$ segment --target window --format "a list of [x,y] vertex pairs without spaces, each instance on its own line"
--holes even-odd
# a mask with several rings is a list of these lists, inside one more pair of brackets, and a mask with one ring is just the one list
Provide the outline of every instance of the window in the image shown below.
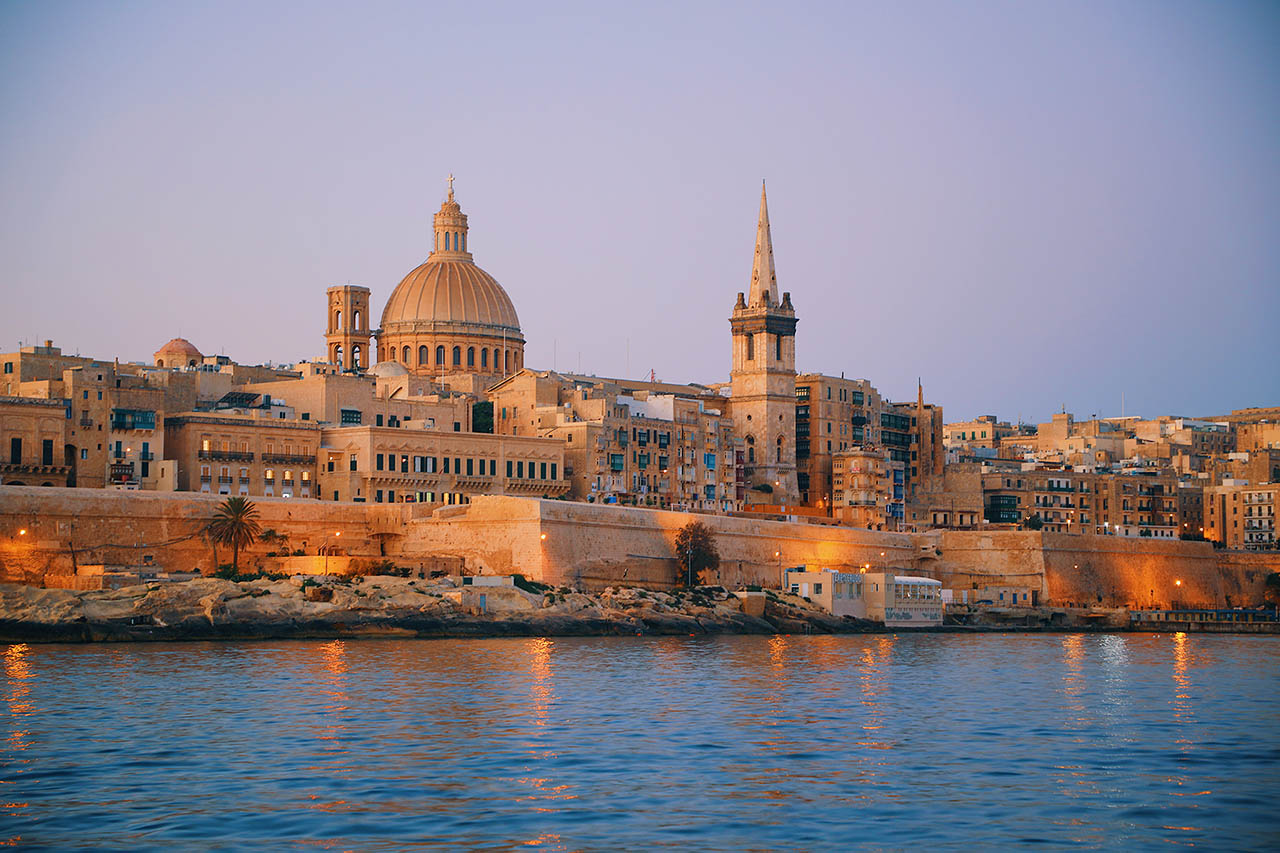
[[746,361],[754,360],[755,356],[754,335],[748,334],[746,337]]
[[524,462],[522,460],[518,461],[517,460],[516,471],[517,478],[524,478]]
[[418,364],[423,367],[429,363],[429,348],[425,345],[418,346]]
[[716,457],[714,453],[706,453],[704,456],[704,466],[709,470],[714,470],[716,466]]
[[375,417],[375,425],[381,427],[384,423],[384,418],[382,414],[377,414]]
[[384,471],[384,454],[378,453],[375,457],[375,471]]
[[11,438],[10,457],[10,464],[17,465],[22,464],[22,440],[19,436]]
[[345,426],[348,425],[359,425],[362,421],[362,414],[360,410],[346,409],[340,410],[340,424]]
[[558,480],[557,471],[557,463],[551,463],[550,469],[551,473],[551,480]]
[[445,347],[441,345],[436,346],[435,359],[436,366],[443,366],[445,362]]
[[409,459],[408,455],[401,455],[400,460],[400,473],[409,473]]
[[450,474],[450,458],[446,456],[443,457],[443,473]]
[[[781,361],[783,358],[783,346],[782,344],[783,336],[780,334],[775,336],[775,342],[776,360]],[[828,400],[830,397],[830,389],[828,386],[827,392]]]
[[355,454],[351,454],[349,460],[349,471],[354,472],[358,471],[357,464],[357,457]]
[[4,374],[13,374],[13,362],[6,362],[4,365]]
[[467,367],[475,367],[475,347],[468,347],[467,352]]
[[404,345],[402,351],[402,361],[407,365],[411,363],[410,358],[410,348],[408,345]]
[[540,465],[540,479],[547,480],[547,463],[543,462]]
[[481,369],[487,369],[488,365],[488,354],[489,352],[487,348],[481,350]]
[[506,460],[506,477],[510,479],[513,475],[513,460]]
[[461,348],[458,346],[454,346],[452,352],[452,364],[455,366],[461,366]]

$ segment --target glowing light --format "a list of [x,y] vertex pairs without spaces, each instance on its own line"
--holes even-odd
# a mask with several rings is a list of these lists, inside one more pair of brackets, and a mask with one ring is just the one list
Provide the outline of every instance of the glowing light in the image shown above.
[[340,537],[341,535],[341,531],[335,531],[334,533],[335,537]]
[[1179,588],[1182,584],[1182,582],[1179,578],[1178,580],[1175,580],[1175,586],[1179,586]]
[[542,533],[541,535],[540,533],[540,540],[544,541],[548,538],[546,533]]
[[19,536],[24,536],[27,534],[27,530],[24,528],[18,531]]

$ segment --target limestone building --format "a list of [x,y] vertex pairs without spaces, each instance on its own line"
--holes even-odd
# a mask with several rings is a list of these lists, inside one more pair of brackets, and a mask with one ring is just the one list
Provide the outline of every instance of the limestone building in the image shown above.
[[802,502],[824,508],[832,505],[834,456],[841,451],[880,447],[880,419],[886,404],[877,390],[866,380],[805,373],[797,376],[795,387],[796,456],[798,485]]
[[454,198],[451,177],[448,197],[434,217],[434,243],[426,261],[409,272],[392,292],[383,310],[378,337],[378,362],[397,362],[414,374],[439,378],[459,374],[471,374],[497,380],[523,368],[524,340],[515,308],[505,290],[492,276],[476,265],[468,246],[468,219]]
[[344,370],[362,370],[370,367],[370,342],[372,334],[369,324],[369,288],[347,284],[328,288],[328,300],[326,340],[328,361]]
[[464,504],[479,494],[516,495],[530,497],[559,497],[569,489],[565,480],[564,443],[556,439],[455,432],[438,428],[410,428],[402,425],[329,427],[324,429],[320,479],[321,497],[326,500],[380,503]]
[[734,434],[732,421],[724,411],[729,401],[700,386],[620,380],[526,369],[491,388],[488,395],[493,404],[495,432],[506,435],[532,435],[554,438],[563,443],[570,499],[660,508],[731,511],[741,507],[745,489],[741,444]]
[[739,292],[730,320],[732,336],[732,365],[730,375],[730,412],[736,433],[743,439],[748,500],[755,503],[790,504],[800,500],[796,466],[796,407],[795,334],[797,319],[789,292],[778,293],[765,191],[763,183],[750,288],[748,293]]
[[316,498],[315,487],[320,426],[314,423],[248,415],[194,412],[169,415],[164,420],[167,453],[177,464],[177,486],[179,490],[228,495]]

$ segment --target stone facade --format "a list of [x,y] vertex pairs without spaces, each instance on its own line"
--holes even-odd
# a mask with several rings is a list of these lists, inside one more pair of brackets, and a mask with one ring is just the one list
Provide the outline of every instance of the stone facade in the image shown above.
[[177,486],[179,490],[225,495],[307,498],[316,497],[317,454],[320,442],[320,424],[246,415],[190,412],[165,418],[164,430],[171,458],[177,461]]
[[779,296],[775,272],[766,198],[763,185],[751,282],[749,294],[739,293],[730,320],[732,335],[731,401],[729,409],[736,433],[744,441],[746,496],[749,503],[786,504],[800,501],[796,464],[796,409],[795,334],[797,317],[788,291]]
[[322,433],[323,442],[319,497],[326,500],[378,503],[416,503],[431,506],[463,504],[482,494],[558,497],[566,493],[564,444],[557,440],[524,436],[507,436],[417,428],[354,426],[325,428]]
[[372,336],[369,317],[369,302],[370,290],[364,286],[342,285],[328,288],[327,322],[325,335],[328,361],[344,370],[362,370],[371,366],[370,340]]

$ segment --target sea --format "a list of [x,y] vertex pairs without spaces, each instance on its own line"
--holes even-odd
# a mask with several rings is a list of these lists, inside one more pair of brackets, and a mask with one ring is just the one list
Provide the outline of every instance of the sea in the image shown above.
[[867,635],[385,640],[2,646],[3,700],[0,704],[0,844],[36,850],[490,850],[500,851],[1060,849],[1151,850],[1276,850],[1280,837],[1280,637],[1189,634],[901,634]]

